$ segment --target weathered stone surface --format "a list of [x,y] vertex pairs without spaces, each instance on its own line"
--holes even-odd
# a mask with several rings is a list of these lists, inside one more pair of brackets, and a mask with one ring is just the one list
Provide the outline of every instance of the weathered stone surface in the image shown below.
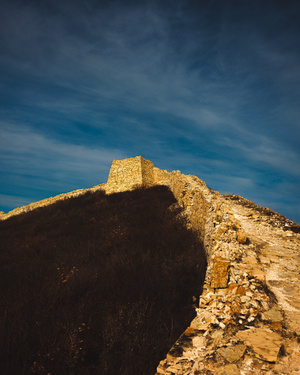
[[245,286],[242,285],[238,287],[236,294],[242,296],[244,296],[246,294],[246,290]]
[[211,277],[211,282],[210,284],[212,288],[226,288],[228,284],[228,268],[230,264],[231,263],[227,260],[221,257],[216,257],[214,260],[213,269]]
[[218,375],[240,375],[240,371],[236,365],[235,364],[231,364],[229,365],[225,365],[222,369],[218,369],[217,374]]
[[192,338],[192,343],[194,347],[199,348],[204,348],[206,345],[206,338],[203,336],[197,336]]
[[279,308],[277,307],[275,307],[267,311],[265,311],[262,315],[262,319],[269,320],[273,322],[281,322],[283,321],[283,317],[281,312]]
[[253,328],[247,330],[238,332],[236,336],[241,340],[246,343],[246,345],[251,347],[253,350],[260,358],[269,362],[276,362],[279,351],[281,346],[283,342],[282,337],[278,334],[266,328],[265,329],[257,328]]
[[145,159],[141,156],[136,156],[138,157],[119,160],[114,160],[110,170],[106,188],[106,192],[119,192],[129,190],[139,186],[149,186],[153,185],[154,181],[154,164],[150,161]]
[[240,229],[240,230],[237,231],[237,241],[242,244],[246,243],[247,241],[247,237],[244,231]]
[[211,338],[215,340],[219,339],[223,336],[224,332],[220,330],[218,330],[214,331],[211,335]]
[[191,328],[198,330],[207,330],[209,327],[210,322],[208,323],[206,323],[206,321],[201,319],[197,317],[193,319],[190,325]]
[[243,356],[246,349],[246,346],[242,344],[241,344],[230,347],[219,348],[217,352],[221,355],[230,363],[236,362],[237,361]]
[[285,311],[285,316],[286,320],[285,320],[287,327],[288,325],[289,330],[295,332],[299,337],[300,331],[300,312],[293,310],[295,311],[291,311],[291,310],[289,311]]

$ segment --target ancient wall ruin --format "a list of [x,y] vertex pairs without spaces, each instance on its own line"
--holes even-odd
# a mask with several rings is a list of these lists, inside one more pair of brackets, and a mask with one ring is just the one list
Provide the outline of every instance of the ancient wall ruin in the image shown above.
[[154,178],[153,174],[154,164],[150,161],[146,160],[141,156],[136,156],[138,157],[119,160],[114,160],[111,167],[109,174],[106,190],[108,193],[113,192],[120,192],[133,189],[140,186],[151,186],[154,182]]
[[183,207],[190,227],[197,231],[204,244],[208,260],[208,267],[203,292],[199,300],[195,318],[169,352],[166,359],[162,360],[157,369],[157,374],[215,374],[219,375],[282,374],[300,374],[300,346],[298,342],[300,333],[300,312],[299,263],[300,235],[291,230],[292,223],[279,215],[257,206],[241,197],[227,197],[208,188],[205,183],[195,176],[186,176],[178,172],[160,174],[165,183],[170,187],[179,203]]
[[[177,171],[169,172],[153,167],[149,163],[147,173],[151,174],[150,184],[161,184],[169,186],[175,197],[184,210],[188,225],[197,232],[205,247],[208,261],[208,267],[203,292],[199,299],[194,319],[158,366],[157,373],[162,375],[205,374],[229,375],[272,374],[300,374],[300,346],[298,342],[300,331],[300,309],[299,264],[300,235],[291,230],[292,223],[278,214],[263,209],[240,197],[225,196],[208,188],[204,182],[195,176],[186,176]],[[131,170],[128,186],[133,186],[136,176]],[[122,181],[113,180],[115,185],[126,187]],[[107,191],[111,191],[108,180]],[[129,159],[130,163],[137,161]]]
[[[298,230],[294,230],[293,223],[280,215],[237,196],[225,196],[208,188],[204,182],[195,176],[186,176],[178,171],[168,172],[154,167],[153,163],[140,157],[113,161],[109,175],[108,182],[88,190],[105,189],[107,193],[111,193],[129,190],[137,186],[150,186],[154,184],[161,184],[169,186],[183,211],[189,227],[196,231],[206,250],[208,265],[204,287],[195,311],[195,317],[185,331],[158,365],[156,374],[166,375],[201,374],[232,375],[271,375],[279,374],[300,375],[300,286],[299,265],[300,235]],[[14,215],[73,196],[81,195],[87,190],[80,190],[32,204],[0,216],[2,220]]]

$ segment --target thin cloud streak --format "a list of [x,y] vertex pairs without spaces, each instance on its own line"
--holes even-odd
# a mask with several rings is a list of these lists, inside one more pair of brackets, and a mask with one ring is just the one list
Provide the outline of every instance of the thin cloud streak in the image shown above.
[[[300,154],[289,150],[278,142],[264,136],[248,132],[247,137],[241,138],[238,140],[233,140],[228,138],[224,138],[219,142],[224,145],[228,146],[244,157],[246,160],[253,161],[258,163],[257,167],[263,163],[275,169],[279,169],[296,177],[300,178],[300,168],[298,162],[300,158]],[[247,143],[246,141],[242,139],[247,139]]]
[[123,157],[123,153],[118,150],[89,148],[78,145],[63,143],[59,141],[45,137],[28,128],[17,126],[11,124],[5,126],[1,123],[0,134],[0,145],[1,149],[0,154],[2,161],[0,165],[1,171],[5,173],[13,173],[21,175],[25,175],[38,176],[42,179],[50,180],[57,177],[63,183],[69,184],[80,181],[85,184],[84,179],[94,175],[95,184],[100,183],[96,176],[107,174],[112,160]]
[[27,199],[22,196],[18,196],[6,194],[0,194],[0,206],[3,207],[18,207],[26,205],[32,203],[32,199],[28,198]]

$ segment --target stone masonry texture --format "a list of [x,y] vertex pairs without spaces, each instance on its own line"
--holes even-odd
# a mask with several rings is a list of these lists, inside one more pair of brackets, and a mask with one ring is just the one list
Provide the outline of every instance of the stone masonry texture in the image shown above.
[[[299,267],[300,233],[292,230],[294,224],[289,220],[276,213],[258,206],[240,196],[225,196],[208,188],[204,182],[195,176],[181,174],[179,171],[168,172],[154,167],[153,163],[139,156],[133,158],[113,161],[107,182],[87,190],[92,191],[103,189],[108,193],[130,190],[138,186],[168,185],[181,207],[189,227],[196,231],[206,250],[208,265],[203,291],[195,311],[195,317],[167,354],[158,365],[156,375],[210,374],[223,375],[273,375],[278,374],[300,375],[300,284]],[[86,191],[82,189],[16,209],[7,214],[0,214],[1,220],[57,201],[82,194]]]
[[154,176],[153,172],[154,166],[152,162],[144,159],[142,156],[136,156],[138,157],[121,160],[114,160],[111,167],[109,175],[108,180],[106,191],[109,192],[120,192],[133,189],[140,186],[149,186],[153,185],[154,181]]

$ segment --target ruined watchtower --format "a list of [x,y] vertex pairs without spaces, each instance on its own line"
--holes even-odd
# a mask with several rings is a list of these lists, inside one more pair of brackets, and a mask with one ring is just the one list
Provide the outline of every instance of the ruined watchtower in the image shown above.
[[114,160],[111,167],[109,174],[108,180],[105,188],[107,193],[114,192],[120,192],[130,190],[136,187],[141,186],[150,186],[154,184],[154,164],[150,161],[145,159],[141,156],[137,156],[137,157],[120,160]]

